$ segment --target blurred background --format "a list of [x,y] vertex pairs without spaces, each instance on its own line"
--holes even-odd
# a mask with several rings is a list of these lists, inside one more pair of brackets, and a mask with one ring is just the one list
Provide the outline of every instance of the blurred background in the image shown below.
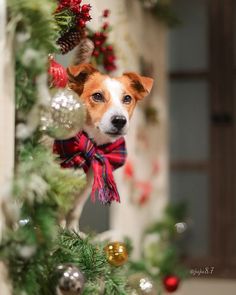
[[[122,200],[120,204],[107,207],[87,203],[81,220],[82,228],[100,232],[111,229],[117,235],[126,235],[132,238],[135,248],[133,257],[139,257],[141,253],[142,233],[152,223],[162,219],[164,210],[167,204],[183,202],[187,205],[187,218],[184,224],[185,232],[180,245],[184,262],[189,270],[197,270],[212,266],[214,272],[197,277],[192,275],[181,287],[178,294],[234,294],[236,286],[236,231],[236,211],[235,134],[235,86],[236,2],[231,0],[114,0],[94,0],[90,2],[93,7],[93,13],[97,15],[104,9],[108,8],[111,12],[110,22],[112,26],[111,39],[117,52],[118,64],[117,75],[125,71],[136,71],[156,79],[152,93],[137,109],[127,138],[129,157],[125,168],[116,174]],[[90,25],[95,31],[101,25],[95,16]],[[71,57],[65,56],[63,63],[68,64]]]

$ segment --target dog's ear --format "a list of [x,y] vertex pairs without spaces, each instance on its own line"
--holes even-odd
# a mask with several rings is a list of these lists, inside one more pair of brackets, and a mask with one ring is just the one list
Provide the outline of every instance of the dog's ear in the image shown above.
[[84,84],[92,74],[93,74],[99,71],[90,64],[79,64],[81,65],[69,66],[67,69],[67,71],[69,79],[69,87],[79,94],[80,96],[83,91],[84,85]]
[[139,74],[132,72],[127,72],[129,73],[124,73],[124,76],[128,78],[130,81],[130,85],[135,92],[137,99],[142,99],[150,93],[153,86],[153,84],[154,80],[152,78],[141,76]]

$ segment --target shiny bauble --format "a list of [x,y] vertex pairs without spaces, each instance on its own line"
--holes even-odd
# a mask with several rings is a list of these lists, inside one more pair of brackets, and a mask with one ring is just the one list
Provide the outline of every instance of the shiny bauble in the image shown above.
[[169,275],[165,277],[164,276],[163,283],[166,290],[167,291],[171,293],[176,291],[177,290],[179,286],[180,280],[177,276],[173,275]]
[[57,139],[63,140],[68,139],[75,136],[78,132],[82,130],[85,121],[86,113],[85,108],[82,102],[77,94],[73,91],[69,89],[59,89],[53,96],[49,106],[44,106],[42,110],[40,119],[41,123],[41,130],[51,137]]
[[138,273],[138,274],[131,275],[128,280],[128,285],[130,286],[132,295],[156,295],[158,294],[157,291],[156,287],[154,283],[150,277],[142,273]]
[[159,0],[144,0],[143,3],[144,8],[148,9],[152,9],[157,5],[158,1]]
[[175,224],[176,232],[179,234],[183,234],[188,228],[188,226],[186,222],[179,222]]
[[108,262],[112,265],[117,267],[120,266],[124,265],[127,262],[128,258],[128,254],[127,249],[125,244],[120,242],[110,242],[105,248],[105,250]]
[[57,271],[59,275],[58,283],[56,289],[56,291],[57,295],[81,295],[83,291],[85,281],[84,276],[80,270],[75,266],[72,264],[64,264],[57,267]]

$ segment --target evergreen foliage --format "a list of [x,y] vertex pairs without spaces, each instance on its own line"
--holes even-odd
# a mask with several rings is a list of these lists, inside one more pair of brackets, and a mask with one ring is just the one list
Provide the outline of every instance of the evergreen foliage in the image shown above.
[[[13,221],[13,227],[8,229],[0,248],[0,258],[7,264],[13,286],[13,295],[25,294],[29,295],[54,294],[57,284],[56,268],[59,264],[72,263],[79,267],[86,277],[86,285],[83,294],[101,294],[101,285],[104,289],[104,294],[125,294],[125,278],[120,274],[121,270],[113,267],[107,262],[105,253],[102,244],[94,243],[91,238],[83,239],[77,234],[61,230],[58,226],[60,217],[70,209],[72,199],[74,194],[79,192],[85,183],[85,176],[83,172],[60,168],[50,150],[40,142],[42,137],[36,117],[36,129],[29,137],[17,140],[16,145],[16,161],[15,174],[12,191],[12,201],[17,203],[19,210]],[[37,1],[33,0],[8,0],[9,20],[8,28],[15,28],[15,46],[16,69],[15,74],[16,98],[16,123],[26,124],[28,117],[33,110],[36,114],[40,112],[40,105],[39,101],[43,99],[38,91],[37,79],[47,72],[48,62],[48,54],[57,51],[56,42],[60,30],[70,23],[70,15],[65,19],[58,20],[62,26],[57,26],[53,19],[52,14],[55,9],[56,1],[48,0]],[[16,26],[11,26],[12,22]]]

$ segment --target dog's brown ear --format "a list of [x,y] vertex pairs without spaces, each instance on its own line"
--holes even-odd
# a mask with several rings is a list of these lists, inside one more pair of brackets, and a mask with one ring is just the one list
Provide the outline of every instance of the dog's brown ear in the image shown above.
[[150,93],[153,86],[153,84],[154,80],[152,78],[141,76],[139,74],[132,72],[127,72],[129,73],[124,73],[124,76],[127,77],[130,81],[130,86],[132,87],[136,94],[137,99],[142,99]]
[[88,79],[90,76],[96,72],[98,72],[98,70],[94,68],[91,64],[79,64],[81,65],[77,65],[69,66],[67,69],[68,76],[69,78],[69,87],[79,94],[79,95],[83,92],[84,84]]

